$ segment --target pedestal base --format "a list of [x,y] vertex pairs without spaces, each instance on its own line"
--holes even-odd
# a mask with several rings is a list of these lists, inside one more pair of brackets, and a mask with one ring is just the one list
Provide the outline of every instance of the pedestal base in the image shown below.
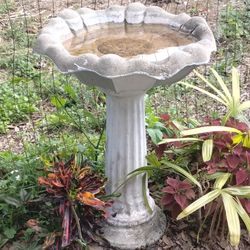
[[108,240],[111,246],[121,249],[128,249],[130,250],[147,246],[151,245],[158,241],[164,233],[166,226],[166,220],[165,216],[161,210],[157,207],[156,207],[153,215],[150,220],[145,222],[141,224],[129,226],[129,224],[126,226],[120,226],[109,224],[108,222],[104,224],[102,231],[104,232],[103,237]]

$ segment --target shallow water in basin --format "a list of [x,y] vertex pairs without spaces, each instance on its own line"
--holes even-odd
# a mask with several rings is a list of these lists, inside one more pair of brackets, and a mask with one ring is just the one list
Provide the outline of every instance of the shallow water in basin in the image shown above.
[[160,24],[148,24],[134,25],[126,24],[122,25],[114,24],[110,24],[102,27],[93,27],[86,32],[82,31],[64,43],[65,48],[73,55],[79,55],[87,53],[92,53],[100,56],[107,54],[116,54],[122,57],[131,57],[143,54],[152,54],[161,49],[171,47],[186,45],[193,42],[193,38],[170,28],[168,26]]

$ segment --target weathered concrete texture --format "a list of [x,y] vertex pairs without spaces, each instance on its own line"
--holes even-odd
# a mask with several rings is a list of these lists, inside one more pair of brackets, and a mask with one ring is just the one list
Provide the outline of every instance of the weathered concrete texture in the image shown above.
[[130,250],[151,245],[158,241],[163,234],[165,230],[166,226],[166,220],[165,216],[157,206],[152,217],[147,221],[141,224],[130,226],[131,225],[123,226],[119,226],[107,223],[103,227],[102,229],[106,239],[111,243],[113,247],[120,249],[130,249]]
[[[35,52],[46,55],[54,61],[60,71],[67,73],[74,72],[94,72],[103,77],[108,79],[126,76],[136,74],[143,74],[148,76],[157,80],[156,84],[169,78],[175,78],[180,70],[186,71],[186,68],[195,67],[199,65],[208,63],[212,52],[216,50],[216,44],[212,33],[205,20],[201,17],[191,17],[184,13],[177,15],[171,14],[158,7],[153,6],[147,7],[140,3],[130,3],[127,7],[121,6],[112,6],[105,10],[93,10],[86,8],[82,8],[76,11],[66,9],[59,14],[59,17],[52,18],[46,26],[42,29],[34,48]],[[131,58],[125,58],[112,54],[98,56],[90,53],[77,56],[73,56],[64,48],[63,43],[66,39],[77,35],[77,31],[81,30],[86,33],[92,29],[101,29],[107,24],[120,24],[125,22],[131,24],[162,24],[184,33],[196,39],[197,41],[187,45],[182,46],[165,48],[148,55],[138,55]]]

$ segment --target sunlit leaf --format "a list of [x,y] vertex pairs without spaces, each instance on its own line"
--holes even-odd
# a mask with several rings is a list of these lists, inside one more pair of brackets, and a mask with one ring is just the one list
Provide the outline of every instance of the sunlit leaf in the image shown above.
[[232,187],[224,188],[223,191],[235,196],[239,197],[250,198],[250,186],[239,186],[235,187]]
[[159,145],[167,143],[176,142],[182,142],[197,141],[203,141],[202,139],[194,138],[166,138],[168,139],[164,139],[160,142],[157,144]]
[[233,99],[231,95],[229,90],[221,77],[212,67],[211,69],[212,73],[213,73],[221,87],[225,95],[229,101],[231,104],[233,100]]
[[229,132],[234,133],[241,134],[243,133],[239,130],[234,128],[223,126],[207,126],[203,127],[192,129],[181,131],[181,136],[185,136],[196,135],[205,133],[218,132]]
[[234,205],[237,210],[237,211],[245,225],[250,235],[250,218],[249,216],[243,207],[240,201],[239,200],[238,198],[236,202],[234,199]]
[[238,135],[234,135],[232,138],[233,144],[238,144],[242,142],[243,140],[243,135],[241,134],[236,134]]
[[226,213],[227,222],[229,231],[230,238],[230,242],[232,246],[236,246],[239,244],[240,240],[240,224],[239,217],[237,212],[237,208],[235,206],[234,197],[225,192],[221,192],[223,203]]
[[247,148],[250,148],[250,137],[247,135],[246,135],[243,140],[243,146]]
[[211,88],[227,103],[228,103],[228,99],[226,97],[221,91],[208,81],[208,80],[195,70],[194,69],[195,74],[202,80]]
[[232,94],[235,107],[236,105],[237,107],[240,103],[240,87],[239,78],[239,74],[236,68],[233,67],[232,70]]
[[213,139],[208,139],[204,141],[202,145],[202,157],[204,162],[206,162],[210,160],[212,156],[213,148]]
[[226,183],[231,175],[230,173],[225,173],[221,175],[217,178],[216,179],[215,183],[214,184],[214,189],[222,189],[222,188]]
[[187,216],[188,216],[202,207],[206,205],[215,199],[221,194],[221,190],[217,189],[215,190],[214,190],[201,197],[194,202],[192,203],[187,207],[178,215],[177,220],[181,219]]
[[187,87],[189,87],[199,91],[200,92],[218,101],[219,102],[220,102],[226,106],[227,106],[227,103],[222,100],[222,99],[215,95],[201,88],[185,82],[180,82],[180,84],[185,85]]

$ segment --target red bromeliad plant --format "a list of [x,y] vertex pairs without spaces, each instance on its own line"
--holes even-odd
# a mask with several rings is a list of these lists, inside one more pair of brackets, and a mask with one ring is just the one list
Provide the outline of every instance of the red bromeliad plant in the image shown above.
[[[39,177],[38,180],[39,185],[45,186],[48,194],[55,201],[59,203],[59,213],[62,218],[62,225],[63,231],[61,239],[61,246],[64,247],[68,246],[75,238],[77,227],[78,238],[79,236],[78,242],[83,245],[85,244],[82,233],[84,227],[80,224],[87,220],[86,224],[93,223],[96,218],[102,217],[107,218],[107,207],[110,206],[110,201],[106,202],[96,197],[96,195],[104,193],[104,180],[99,176],[95,174],[89,166],[78,166],[75,162],[73,158],[66,162],[54,162],[52,168],[47,170],[48,173],[46,177]],[[78,210],[81,210],[83,216],[78,216]],[[99,216],[95,216],[98,212]]]

